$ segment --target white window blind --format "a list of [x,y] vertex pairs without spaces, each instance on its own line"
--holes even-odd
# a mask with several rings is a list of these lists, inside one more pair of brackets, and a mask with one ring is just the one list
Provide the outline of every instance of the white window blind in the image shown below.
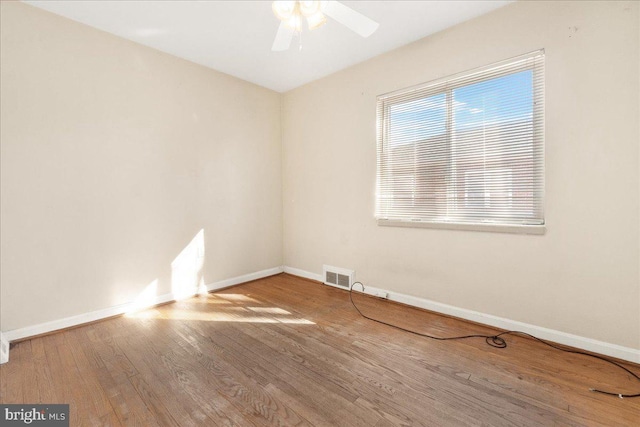
[[536,52],[469,72],[377,97],[377,174],[376,217],[380,223],[441,224],[474,224],[513,227],[542,226],[544,222],[544,51]]

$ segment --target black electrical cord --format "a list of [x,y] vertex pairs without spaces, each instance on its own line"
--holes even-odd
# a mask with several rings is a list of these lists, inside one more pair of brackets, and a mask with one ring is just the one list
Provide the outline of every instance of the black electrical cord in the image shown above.
[[[365,293],[365,287],[363,283],[359,282],[354,282],[349,290],[349,297],[352,305],[361,316],[367,319],[393,328],[419,336],[440,341],[458,340],[474,338],[484,338],[486,343],[490,346],[497,348],[506,348],[507,344],[503,336],[508,335],[519,335],[528,337],[557,350],[568,353],[577,354],[601,360],[619,368],[623,370],[640,382],[640,376],[617,362],[601,356],[580,351],[567,349],[560,347],[527,333],[519,331],[507,331],[494,335],[489,335],[477,334],[448,337],[438,337],[404,328],[363,314],[353,300],[352,295],[354,286],[359,284],[362,288],[362,293]],[[617,393],[593,388],[589,388],[590,391],[621,398],[633,398],[640,397],[640,393],[633,394]]]

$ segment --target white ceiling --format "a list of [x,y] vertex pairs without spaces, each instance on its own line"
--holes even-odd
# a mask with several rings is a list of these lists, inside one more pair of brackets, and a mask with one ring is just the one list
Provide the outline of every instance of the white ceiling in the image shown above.
[[26,1],[24,2],[119,36],[237,77],[279,92],[284,92],[457,24],[506,5],[510,1],[343,1],[342,3],[380,23],[378,30],[368,38],[362,38],[330,18],[325,26],[311,32],[303,30],[301,52],[297,38],[293,40],[291,49],[284,52],[271,52],[271,46],[280,22],[272,13],[270,1],[75,1]]

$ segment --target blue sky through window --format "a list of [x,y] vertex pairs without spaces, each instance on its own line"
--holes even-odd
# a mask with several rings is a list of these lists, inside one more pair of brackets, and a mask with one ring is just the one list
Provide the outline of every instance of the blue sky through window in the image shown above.
[[453,90],[454,106],[454,116],[455,130],[468,130],[486,125],[526,120],[531,120],[533,116],[533,70],[524,71],[462,87]]
[[[533,114],[533,70],[526,70],[520,72],[453,89],[453,120],[454,132],[478,129],[484,126],[504,124],[511,122],[532,120]],[[446,94],[442,92],[431,96],[407,102],[390,105],[388,142],[393,145],[413,143],[440,135],[444,136],[446,132],[447,112]]]
[[447,109],[445,93],[441,93],[432,96],[390,106],[389,119],[389,141],[393,144],[399,144],[412,143],[439,135],[444,135],[446,131]]

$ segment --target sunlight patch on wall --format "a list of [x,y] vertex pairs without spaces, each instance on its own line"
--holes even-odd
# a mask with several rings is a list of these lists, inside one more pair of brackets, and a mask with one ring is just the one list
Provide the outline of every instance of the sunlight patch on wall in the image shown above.
[[204,278],[202,272],[205,254],[204,239],[204,229],[201,229],[184,249],[180,253],[171,264],[171,291],[174,299],[179,300],[195,295],[204,287]]
[[202,296],[206,296],[209,292],[209,291],[206,285],[202,276],[201,275],[198,286],[198,290],[197,294]]
[[153,306],[156,302],[158,285],[158,279],[156,279],[148,285],[143,290],[130,305],[126,312],[129,313],[136,312],[143,309]]

